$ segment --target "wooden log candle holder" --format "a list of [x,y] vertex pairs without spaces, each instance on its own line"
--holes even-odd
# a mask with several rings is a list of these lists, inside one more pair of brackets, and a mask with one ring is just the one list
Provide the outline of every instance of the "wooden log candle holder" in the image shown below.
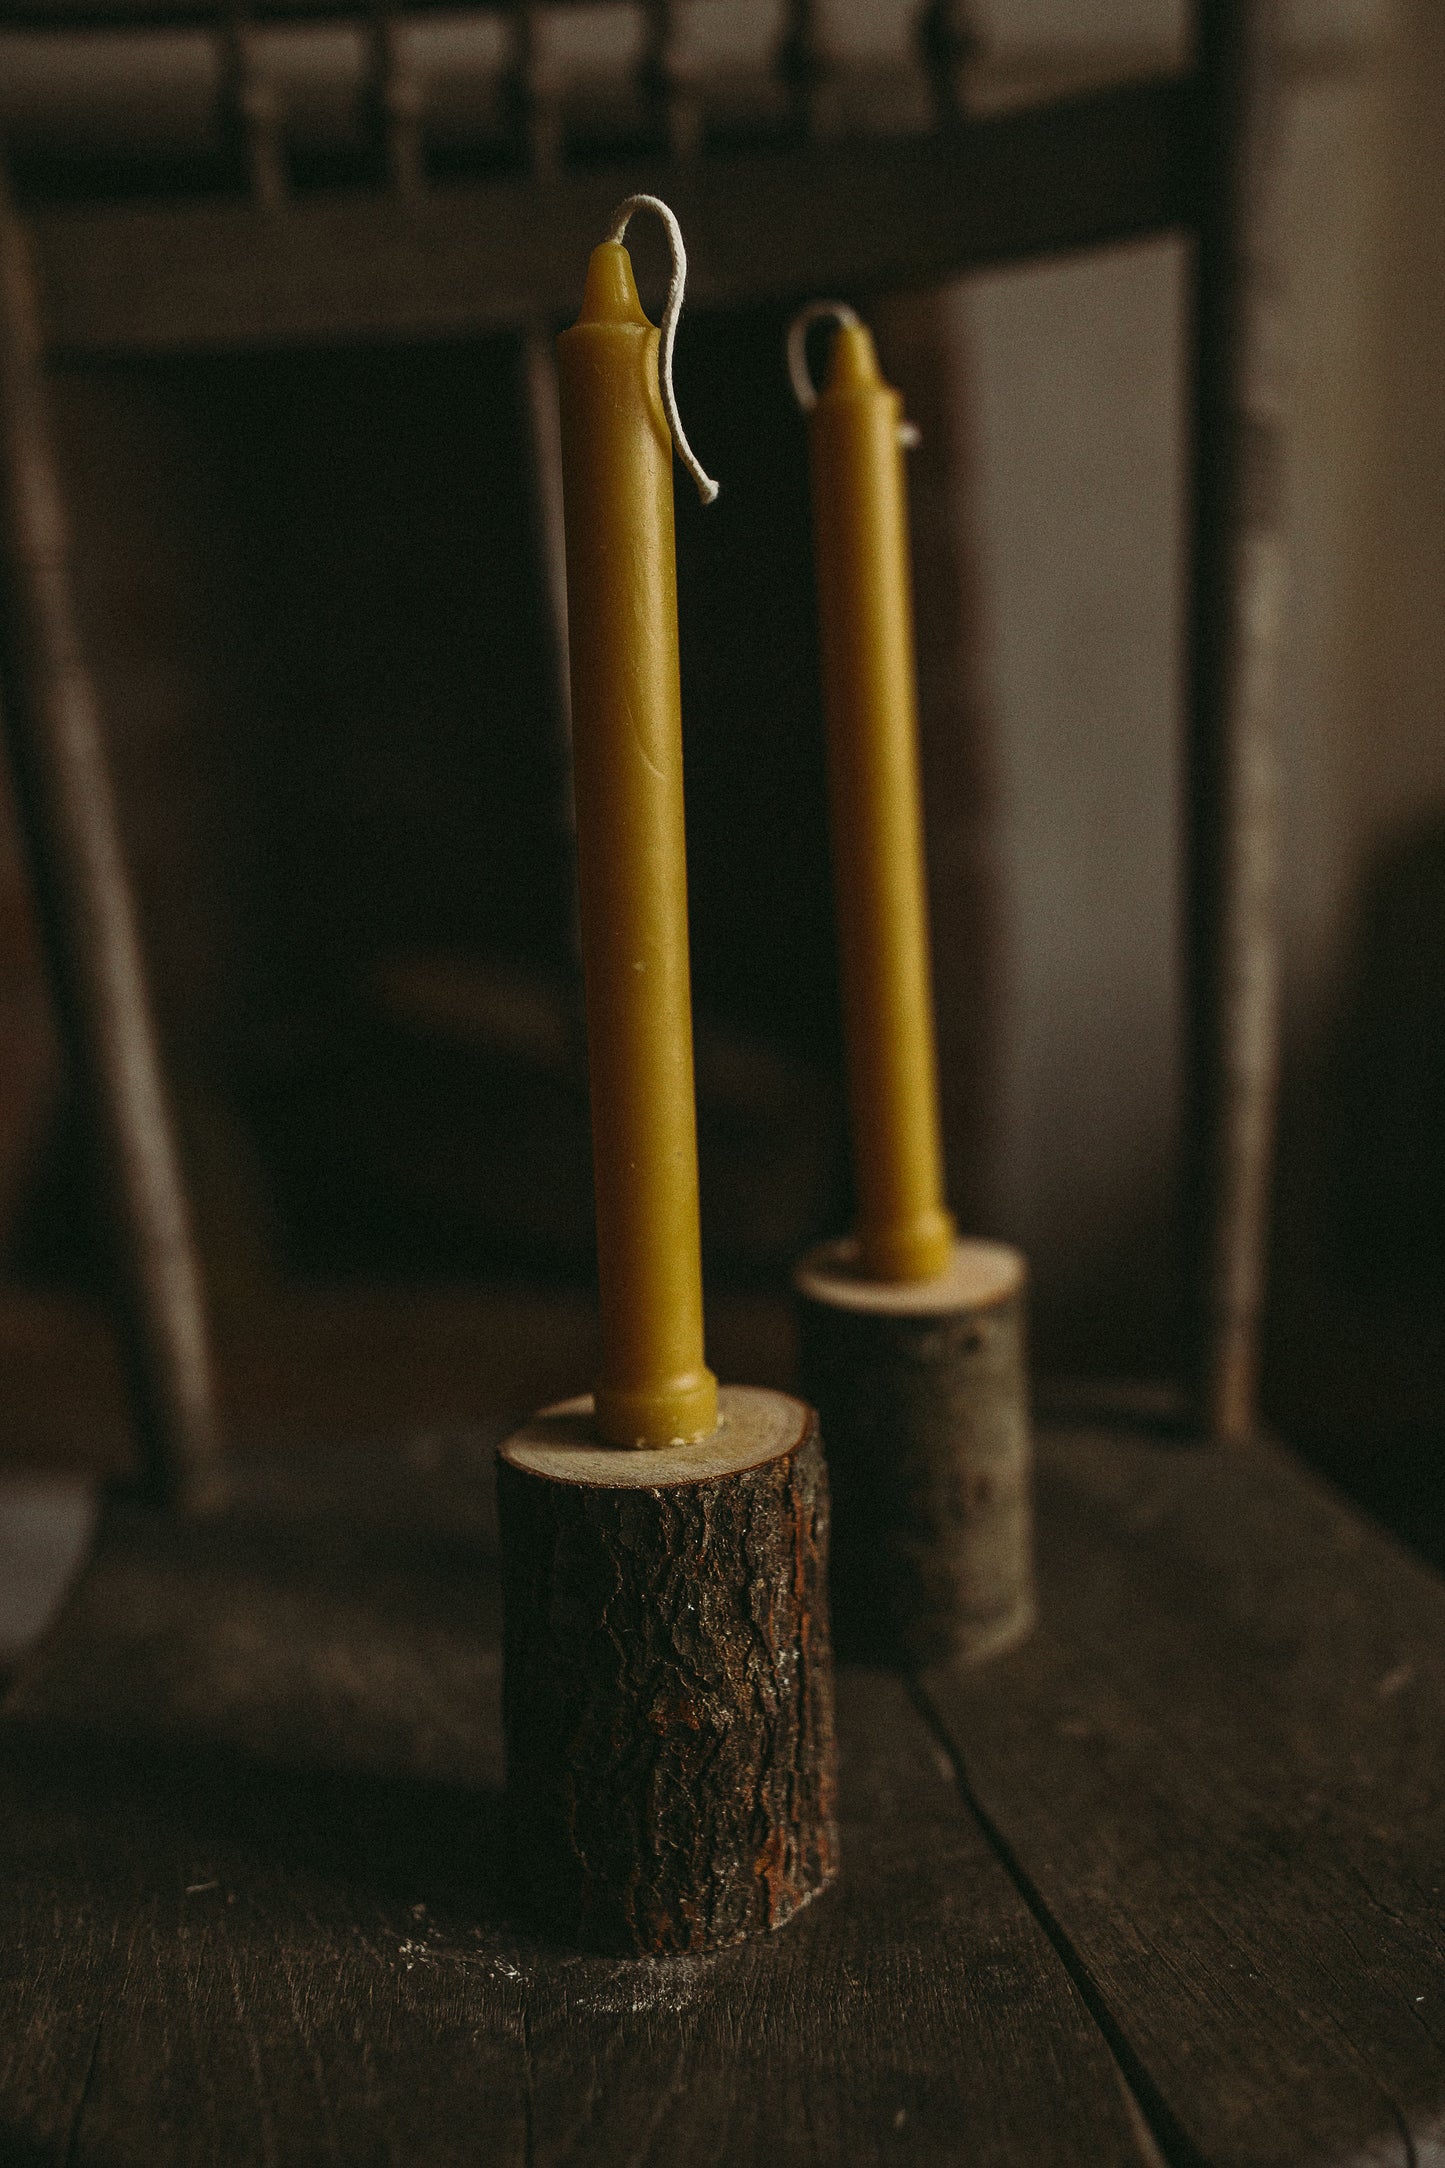
[[832,1590],[839,1645],[845,1655],[917,1666],[950,1659],[977,1662],[1000,1653],[1026,1636],[1036,1616],[1032,1559],[1031,1448],[1025,1345],[1025,1263],[1018,1252],[998,1243],[955,1239],[945,1271],[924,1281],[880,1281],[860,1274],[855,1242],[827,1243],[808,1254],[795,1271],[803,1389],[820,1409],[834,1500]]
[[504,1720],[513,1865],[524,1909],[546,1928],[582,1946],[653,1956],[715,1949],[781,1926],[837,1873],[833,1689],[827,1606],[828,1488],[815,1413],[790,1396],[749,1388],[723,1388],[719,1430],[700,1444],[635,1452],[597,1444],[590,1395],[543,1412],[501,1447],[498,1470],[505,1576]]

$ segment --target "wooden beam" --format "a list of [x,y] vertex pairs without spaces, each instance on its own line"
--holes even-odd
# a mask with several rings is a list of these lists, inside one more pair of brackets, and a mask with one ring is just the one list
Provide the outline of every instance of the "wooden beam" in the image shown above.
[[617,199],[638,187],[666,192],[689,235],[689,300],[714,308],[825,289],[922,285],[986,264],[1116,242],[1189,222],[1193,210],[1190,84],[1162,77],[982,120],[950,134],[819,146],[559,174],[544,185],[520,176],[438,191],[406,203],[371,193],[317,195],[270,214],[241,201],[194,200],[106,207],[44,206],[33,215],[48,346],[59,357],[244,349],[251,346],[459,335],[516,327],[574,309],[587,256]]
[[[32,30],[127,30],[155,28],[214,30],[218,18],[216,0],[6,0],[5,27]],[[254,19],[284,24],[343,21],[355,27],[365,22],[356,0],[254,0]],[[398,18],[455,11],[457,0],[387,0],[388,13]],[[475,12],[494,17],[507,13],[507,0],[469,0]]]

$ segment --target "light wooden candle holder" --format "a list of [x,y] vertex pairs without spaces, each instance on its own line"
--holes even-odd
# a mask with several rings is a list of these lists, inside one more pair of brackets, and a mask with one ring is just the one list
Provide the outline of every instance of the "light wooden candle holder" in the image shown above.
[[942,1660],[982,1661],[1024,1638],[1035,1618],[1031,1496],[1031,1439],[1025,1347],[1026,1265],[1018,1252],[997,1243],[956,1239],[945,1272],[924,1281],[882,1282],[859,1275],[854,1242],[832,1242],[810,1252],[795,1270],[803,1390],[821,1411],[834,1503],[832,1590],[839,1645],[845,1654],[918,1666]]
[[795,1398],[753,1388],[723,1388],[719,1431],[698,1445],[631,1451],[597,1444],[590,1395],[547,1410],[506,1441],[497,1458],[505,1584],[504,1715],[513,1860],[521,1898],[533,1917],[572,1943],[652,1956],[714,1949],[781,1926],[837,1873],[836,1759],[827,1583],[829,1500],[817,1415]]

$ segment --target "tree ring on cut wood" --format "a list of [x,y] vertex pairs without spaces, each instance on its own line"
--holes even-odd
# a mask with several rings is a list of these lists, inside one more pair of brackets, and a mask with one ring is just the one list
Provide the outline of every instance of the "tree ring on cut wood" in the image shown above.
[[978,1662],[1017,1644],[1034,1624],[1032,1454],[1025,1342],[1026,1267],[1019,1252],[998,1243],[959,1239],[944,1273],[923,1282],[883,1283],[860,1276],[853,1242],[826,1243],[808,1254],[795,1270],[803,1389],[821,1411],[833,1498],[832,1588],[839,1643],[845,1654],[921,1666],[952,1658]]
[[497,1463],[505,1599],[503,1707],[512,1862],[520,1900],[547,1927],[581,1946],[655,1955],[711,1950],[781,1926],[836,1875],[838,1854],[832,1657],[827,1596],[828,1488],[816,1414],[798,1400],[771,1391],[723,1387],[720,1428],[700,1444],[630,1452],[599,1445],[592,1434],[590,1395],[547,1409],[501,1446]]

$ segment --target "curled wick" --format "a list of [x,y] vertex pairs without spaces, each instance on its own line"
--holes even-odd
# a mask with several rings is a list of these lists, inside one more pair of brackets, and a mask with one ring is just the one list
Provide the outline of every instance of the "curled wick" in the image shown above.
[[653,194],[633,194],[618,206],[607,238],[620,245],[633,214],[648,209],[660,218],[668,234],[671,257],[671,273],[662,317],[659,370],[662,401],[677,456],[693,478],[702,504],[711,504],[719,494],[719,483],[707,475],[691,448],[679,416],[673,381],[673,353],[678,319],[682,307],[687,265],[686,252],[678,220],[669,206]]

